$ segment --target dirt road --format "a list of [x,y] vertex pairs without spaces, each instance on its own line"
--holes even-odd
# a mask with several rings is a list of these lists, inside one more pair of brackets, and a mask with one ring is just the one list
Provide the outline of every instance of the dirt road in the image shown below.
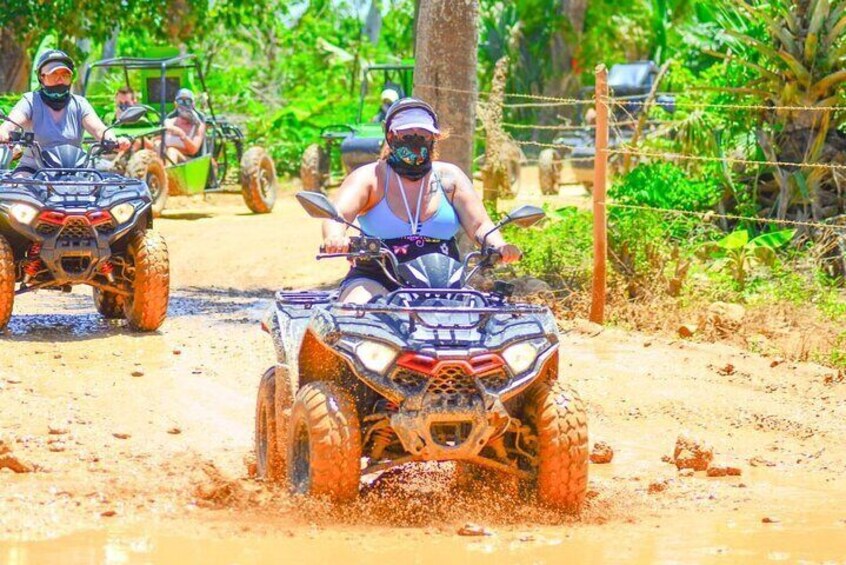
[[[0,340],[0,455],[36,467],[33,473],[0,472],[0,563],[148,563],[374,562],[388,558],[417,562],[723,562],[843,560],[846,555],[846,480],[846,381],[816,365],[783,363],[727,347],[677,342],[578,325],[567,328],[562,349],[562,378],[571,380],[588,404],[591,441],[607,441],[617,453],[609,465],[591,465],[588,506],[580,517],[555,516],[491,488],[469,494],[455,487],[449,465],[407,469],[372,483],[356,506],[339,510],[304,503],[248,478],[245,462],[252,449],[254,394],[262,370],[273,362],[271,347],[257,323],[275,288],[333,284],[343,273],[344,265],[312,261],[319,241],[317,223],[307,218],[287,195],[271,216],[249,216],[237,196],[220,196],[212,203],[184,202],[157,225],[169,242],[174,271],[170,316],[160,332],[141,337],[97,317],[87,292],[30,295],[19,298],[10,328]],[[713,444],[717,460],[742,468],[742,477],[683,476],[663,460],[683,431]],[[492,535],[467,538],[456,534],[467,521],[479,524]]]

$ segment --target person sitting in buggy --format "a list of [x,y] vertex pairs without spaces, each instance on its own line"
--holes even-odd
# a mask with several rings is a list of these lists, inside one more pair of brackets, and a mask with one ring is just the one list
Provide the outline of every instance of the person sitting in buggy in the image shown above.
[[383,90],[381,94],[381,105],[379,110],[372,120],[373,123],[384,123],[387,116],[388,111],[393,104],[398,101],[399,95],[396,89],[389,87]]
[[[195,108],[195,98],[193,92],[183,87],[177,93],[175,98],[176,112],[165,120],[165,132],[164,139],[166,156],[174,165],[186,161],[200,152],[204,142],[206,127],[203,119]],[[147,147],[159,152],[161,139],[160,137],[151,142],[147,142]]]
[[114,102],[115,106],[114,113],[114,121],[120,119],[122,113],[128,108],[137,104],[136,96],[133,89],[129,85],[124,85],[119,88],[115,94]]
[[[386,115],[385,128],[386,143],[379,161],[360,167],[346,177],[333,201],[340,215],[350,223],[356,220],[367,235],[380,238],[393,252],[401,264],[428,253],[442,253],[458,260],[456,236],[461,228],[478,241],[494,227],[480,197],[474,189],[472,182],[458,166],[437,160],[437,144],[444,136],[439,127],[437,115],[430,105],[420,99],[404,98],[393,104]],[[341,284],[340,301],[363,303],[397,288],[377,264],[360,262],[353,266]],[[324,248],[326,253],[348,253],[349,244],[345,225],[328,219],[323,225]],[[506,242],[497,230],[488,236],[487,243],[497,250],[506,264],[521,258],[520,249]]]
[[[125,138],[117,139],[98,116],[85,98],[70,92],[74,69],[74,62],[67,54],[59,50],[51,50],[44,53],[37,62],[36,67],[40,88],[33,92],[25,93],[9,114],[9,119],[0,124],[0,143],[8,143],[12,132],[19,126],[32,131],[39,146],[44,149],[65,145],[81,146],[83,135],[86,131],[97,140],[117,142],[121,150],[128,149],[130,142]],[[25,149],[18,166],[12,174],[19,175],[33,175],[39,166],[32,147]]]

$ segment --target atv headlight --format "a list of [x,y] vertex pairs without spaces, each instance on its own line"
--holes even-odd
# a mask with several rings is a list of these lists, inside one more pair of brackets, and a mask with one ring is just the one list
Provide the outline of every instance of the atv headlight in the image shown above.
[[20,223],[29,225],[36,216],[38,212],[36,208],[30,205],[21,203],[15,203],[10,208],[10,213],[13,218]]
[[504,350],[502,355],[514,375],[518,375],[526,371],[532,366],[536,359],[538,350],[533,342],[524,341],[510,346]]
[[387,369],[393,362],[397,355],[397,350],[380,342],[366,340],[359,343],[355,350],[356,355],[364,366],[369,370],[383,375]]
[[131,218],[135,211],[135,207],[130,203],[121,203],[111,208],[110,213],[120,225],[126,222]]

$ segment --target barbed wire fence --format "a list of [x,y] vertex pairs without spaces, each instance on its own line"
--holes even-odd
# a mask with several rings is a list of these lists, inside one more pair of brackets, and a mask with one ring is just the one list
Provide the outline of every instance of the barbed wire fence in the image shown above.
[[[846,275],[846,215],[843,208],[846,203],[846,176],[842,193],[838,175],[846,175],[846,162],[791,161],[776,158],[754,159],[731,155],[692,154],[674,150],[654,149],[646,132],[633,145],[627,142],[622,130],[648,127],[653,134],[666,135],[675,124],[673,120],[645,118],[660,97],[672,95],[655,90],[648,96],[612,96],[607,87],[607,70],[601,64],[596,71],[596,87],[590,99],[558,97],[521,93],[505,93],[501,105],[503,111],[514,110],[560,108],[583,110],[590,107],[596,111],[594,123],[573,123],[565,119],[558,124],[537,124],[502,121],[502,128],[514,134],[559,134],[552,142],[511,138],[521,148],[554,152],[553,167],[571,164],[592,167],[593,187],[591,192],[594,222],[594,251],[591,320],[603,324],[607,290],[606,265],[608,258],[608,211],[615,209],[643,215],[651,214],[665,218],[668,231],[672,231],[679,220],[693,221],[704,227],[718,223],[724,232],[727,226],[758,226],[762,229],[795,229],[803,240],[814,243],[813,255],[838,263],[836,271]],[[608,168],[620,168],[622,159],[629,163],[667,162],[676,164],[695,163],[716,163],[728,168],[745,167],[763,170],[830,173],[837,184],[839,197],[837,214],[825,219],[809,217],[787,218],[775,205],[759,210],[758,215],[726,212],[722,210],[703,212],[620,202],[607,199]],[[833,106],[826,102],[816,105],[784,105],[679,101],[673,100],[673,108],[694,111],[721,110],[782,115],[794,112],[828,113],[846,111],[846,107]],[[616,266],[625,264],[626,258],[611,253]],[[528,158],[523,163],[542,165],[540,158]],[[579,144],[573,144],[573,136],[580,136]],[[609,138],[616,141],[609,146]],[[543,165],[550,166],[548,159]]]

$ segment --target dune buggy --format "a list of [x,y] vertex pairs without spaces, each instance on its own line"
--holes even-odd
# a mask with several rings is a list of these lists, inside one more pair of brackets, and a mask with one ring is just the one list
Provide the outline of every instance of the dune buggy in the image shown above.
[[[277,180],[274,162],[264,148],[253,146],[244,151],[244,135],[240,129],[215,113],[198,59],[193,54],[159,58],[114,58],[97,61],[88,66],[83,83],[82,95],[99,89],[100,94],[109,97],[114,93],[104,93],[105,83],[98,76],[98,69],[121,71],[124,84],[139,93],[139,103],[149,111],[147,124],[116,128],[116,134],[142,140],[159,138],[159,150],[142,149],[143,144],[135,144],[133,149],[114,161],[109,168],[146,181],[153,197],[153,213],[158,215],[165,207],[168,194],[194,194],[221,191],[231,166],[230,159],[240,162],[240,177],[241,191],[246,204],[253,213],[267,213],[271,211],[276,200]],[[183,87],[197,90],[198,110],[203,100],[209,114],[200,116],[206,125],[205,139],[198,153],[182,163],[172,163],[165,152],[165,120],[174,115],[174,101],[177,91]]]
[[[570,126],[553,140],[553,144],[561,147],[543,149],[538,155],[538,167],[540,187],[543,194],[557,194],[561,180],[562,164],[567,163],[571,168],[575,182],[583,185],[590,192],[594,184],[595,125],[586,120],[585,106],[580,104],[576,127]],[[613,65],[608,74],[608,90],[620,100],[611,110],[612,124],[609,133],[609,148],[613,149],[628,143],[633,137],[637,120],[648,97],[659,70],[653,61],[641,61],[633,63]],[[674,111],[674,97],[666,95],[657,96],[656,104],[669,112]],[[609,173],[613,175],[620,165],[619,154],[609,158]],[[580,92],[580,97],[584,99],[593,95],[594,87],[585,87]]]
[[[335,186],[339,183],[338,177],[343,174],[347,174],[360,166],[377,160],[382,148],[384,138],[383,123],[376,118],[376,108],[367,103],[370,83],[374,82],[379,85],[378,91],[393,89],[400,99],[411,94],[412,89],[414,64],[410,62],[401,64],[384,64],[372,65],[365,68],[362,75],[358,115],[355,123],[346,125],[332,125],[322,128],[321,133],[322,143],[315,143],[308,146],[302,157],[300,175],[305,190],[322,192],[327,188]],[[342,169],[337,169],[332,166],[340,159]],[[366,114],[367,109],[372,115]],[[375,80],[374,75],[380,78]]]

